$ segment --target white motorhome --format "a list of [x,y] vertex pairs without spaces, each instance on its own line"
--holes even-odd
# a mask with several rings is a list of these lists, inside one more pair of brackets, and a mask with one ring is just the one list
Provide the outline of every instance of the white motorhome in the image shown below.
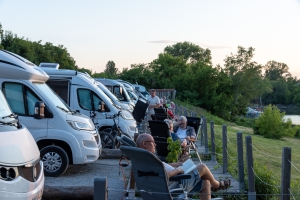
[[135,105],[131,100],[123,84],[117,81],[112,79],[100,78],[96,78],[94,79],[100,82],[108,88],[120,101],[127,104],[132,107],[132,111],[134,109]]
[[[94,162],[98,159],[101,152],[101,141],[97,130],[89,117],[71,110],[50,88],[45,82],[49,79],[49,76],[41,69],[27,60],[17,55],[7,51],[0,50],[0,86],[5,96],[7,101],[13,112],[19,115],[20,122],[26,126],[34,138],[40,150],[40,155],[43,162],[45,176],[58,176],[64,173],[67,169],[69,164],[81,164]],[[38,116],[34,116],[34,108],[44,108],[44,115]]]
[[[101,131],[112,127],[114,123],[112,119],[107,119],[106,115],[107,116],[112,116],[120,111],[120,107],[116,106],[113,102],[99,87],[99,83],[95,79],[91,78],[88,74],[75,71],[76,70],[69,70],[59,69],[59,64],[55,63],[42,63],[39,65],[50,77],[47,83],[71,108],[91,117],[95,112],[94,121],[97,126],[98,130]],[[118,121],[120,126],[121,130],[129,135],[133,139],[135,133],[137,133],[136,122],[130,112],[126,110],[122,110],[121,115]],[[102,102],[105,104],[104,111],[99,110],[98,107]]]
[[132,106],[130,106],[127,104],[121,102],[107,87],[102,84],[103,83],[98,82],[97,84],[100,89],[110,98],[117,107],[119,106],[120,107],[124,110],[128,110],[128,111],[132,112],[133,110]]
[[40,160],[40,152],[32,136],[25,126],[24,126],[19,123],[18,116],[13,114],[8,105],[1,91],[0,92],[0,148],[0,200],[8,200],[15,199],[13,200],[34,199],[41,199],[43,193],[44,183],[43,163]]

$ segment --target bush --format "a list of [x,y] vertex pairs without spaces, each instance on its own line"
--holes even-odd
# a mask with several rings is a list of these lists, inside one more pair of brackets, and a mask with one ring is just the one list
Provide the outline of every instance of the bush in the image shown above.
[[296,128],[294,128],[293,129],[291,120],[289,118],[286,122],[283,120],[283,116],[285,115],[284,111],[282,114],[280,111],[276,106],[269,105],[264,109],[264,113],[263,113],[256,119],[254,127],[254,134],[261,135],[267,138],[278,139],[280,139],[284,137],[293,137],[296,133]]
[[[255,187],[256,195],[257,193],[256,199],[261,200],[266,200],[271,199],[274,194],[279,194],[280,192],[278,186],[277,188],[278,182],[277,184],[274,178],[273,172],[266,167],[267,166],[262,166],[257,163],[254,160],[253,166],[255,174]],[[247,177],[248,177],[247,173],[245,173],[245,180],[246,190],[248,190],[248,181]]]

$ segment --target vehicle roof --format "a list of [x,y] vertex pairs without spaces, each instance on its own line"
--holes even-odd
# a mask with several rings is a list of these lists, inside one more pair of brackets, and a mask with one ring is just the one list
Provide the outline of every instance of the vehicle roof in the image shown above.
[[50,78],[49,77],[44,71],[34,64],[26,59],[18,55],[8,51],[4,50],[0,50],[0,78],[16,79],[27,80],[36,81],[40,81],[44,82],[48,80]]

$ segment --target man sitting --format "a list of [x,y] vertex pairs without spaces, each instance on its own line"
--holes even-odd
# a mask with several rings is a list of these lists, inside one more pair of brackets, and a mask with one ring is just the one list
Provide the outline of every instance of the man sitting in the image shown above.
[[196,134],[194,128],[190,126],[187,126],[187,118],[184,116],[180,116],[177,121],[177,125],[174,128],[174,132],[177,134],[181,141],[183,141],[185,138],[188,142],[191,139],[196,139]]
[[[211,188],[215,191],[223,189],[227,189],[230,185],[230,180],[226,179],[222,181],[215,180],[212,174],[206,165],[202,164],[198,164],[195,170],[194,170],[188,174],[192,175],[190,179],[180,180],[184,190],[188,192],[199,192],[199,198],[202,200],[207,200],[211,199]],[[140,134],[136,141],[137,147],[147,150],[152,153],[155,153],[155,149],[156,145],[153,137],[149,134]],[[162,162],[165,168],[167,174],[169,178],[178,174],[182,174],[183,172],[182,168],[178,167],[182,165],[182,162],[174,163],[168,163]]]

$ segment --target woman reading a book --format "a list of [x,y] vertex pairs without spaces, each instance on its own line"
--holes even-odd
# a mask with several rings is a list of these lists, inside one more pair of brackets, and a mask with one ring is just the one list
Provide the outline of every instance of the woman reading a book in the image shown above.
[[[212,174],[207,166],[203,164],[198,164],[192,171],[188,173],[192,176],[190,179],[181,180],[181,185],[182,183],[184,189],[189,193],[194,192],[199,192],[199,198],[202,200],[207,200],[211,199],[211,190],[216,191],[226,189],[230,186],[230,180],[228,179],[217,181],[219,180],[215,180]],[[149,134],[140,134],[136,141],[137,147],[147,150],[152,153],[155,153],[155,149],[156,145],[153,137]],[[169,177],[175,176],[175,175],[184,173],[183,162],[173,163],[168,163],[162,162]]]

